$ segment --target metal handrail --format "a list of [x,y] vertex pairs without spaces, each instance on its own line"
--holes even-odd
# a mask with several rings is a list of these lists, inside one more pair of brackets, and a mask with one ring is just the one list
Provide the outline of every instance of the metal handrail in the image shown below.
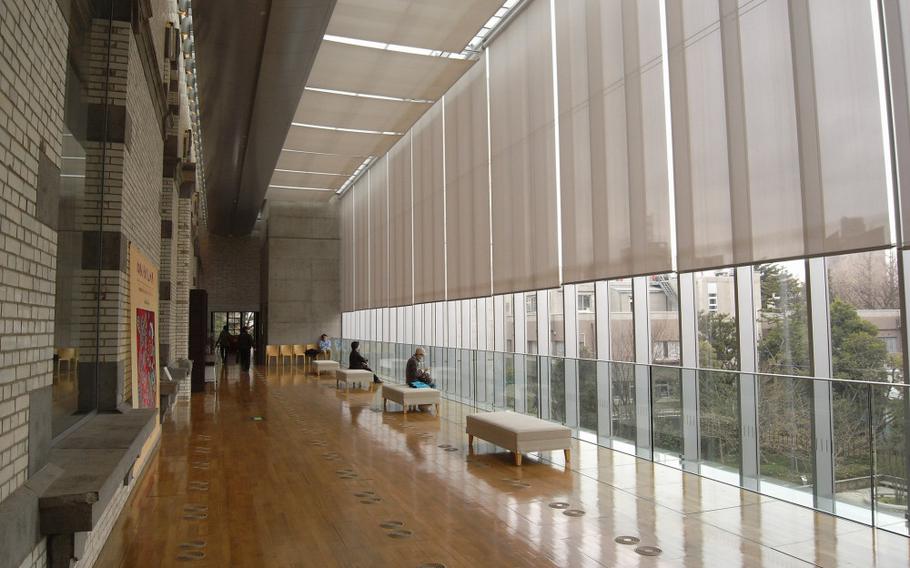
[[[910,384],[897,382],[869,381],[801,375],[793,375],[756,371],[749,371],[692,367],[687,367],[679,365],[668,365],[653,363],[642,363],[627,361],[620,361],[605,359],[591,359],[562,356],[509,352],[494,350],[432,346],[425,346],[426,349],[438,349],[470,351],[507,355],[516,355],[526,357],[536,357],[600,363],[605,363],[641,366],[698,372],[723,373],[741,375],[753,375],[762,377],[817,381],[874,386],[883,386],[895,388],[910,388]],[[351,339],[341,338],[341,341],[358,341],[362,343],[383,343],[395,345],[420,345],[416,343],[401,343],[363,339]]]

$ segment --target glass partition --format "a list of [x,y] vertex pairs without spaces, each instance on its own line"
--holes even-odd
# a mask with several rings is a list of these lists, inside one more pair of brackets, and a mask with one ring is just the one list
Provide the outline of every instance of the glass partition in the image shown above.
[[762,492],[783,499],[811,507],[814,503],[813,495],[814,483],[813,430],[812,420],[813,386],[812,380],[796,380],[785,376],[758,375],[759,453],[759,470]]
[[[66,67],[63,125],[59,142],[59,170],[55,168],[56,144],[41,148],[38,185],[60,188],[57,209],[46,221],[57,234],[53,342],[51,435],[56,438],[97,409],[99,381],[103,375],[123,381],[124,402],[130,402],[132,392],[128,370],[125,374],[118,368],[120,354],[117,348],[100,350],[101,329],[120,325],[119,314],[104,302],[104,294],[99,292],[100,286],[112,280],[115,289],[120,279],[120,249],[111,247],[107,236],[119,236],[119,227],[105,221],[118,216],[104,210],[116,203],[103,168],[112,162],[105,154],[111,132],[100,123],[104,110],[114,103],[116,84],[106,79],[111,76],[106,26],[111,14],[110,1],[86,3],[78,16],[68,10],[68,45]],[[28,125],[32,129],[41,125]]]
[[[647,377],[651,391],[650,426],[653,438],[651,460],[680,469],[685,451],[683,377],[689,371],[697,376],[698,467],[686,469],[726,483],[740,485],[743,452],[739,387],[743,382],[757,381],[759,493],[814,508],[815,474],[812,405],[816,382],[830,383],[836,427],[833,446],[836,515],[907,535],[908,494],[908,385],[878,381],[852,381],[766,373],[754,375],[733,370],[701,369],[509,353],[497,351],[427,347],[426,365],[446,398],[480,410],[511,410],[569,425],[577,437],[635,456],[638,430],[635,375]],[[405,362],[417,345],[361,340],[361,350],[374,364],[384,381],[403,383]],[[348,361],[351,339],[335,339],[333,356],[344,365]]]

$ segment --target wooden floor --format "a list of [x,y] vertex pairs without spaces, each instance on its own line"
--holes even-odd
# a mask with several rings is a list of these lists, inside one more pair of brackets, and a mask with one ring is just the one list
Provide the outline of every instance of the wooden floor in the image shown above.
[[[112,532],[96,566],[328,567],[629,566],[908,566],[910,540],[581,442],[573,445],[571,469],[565,469],[561,451],[525,456],[523,468],[514,467],[510,454],[478,441],[473,455],[468,452],[463,419],[472,410],[455,402],[443,401],[441,416],[412,412],[405,418],[395,404],[382,414],[379,390],[346,393],[335,391],[333,378],[318,379],[298,373],[244,374],[235,365],[222,372],[216,389],[180,401],[164,423],[161,445]],[[643,556],[636,547],[660,548],[658,556]],[[620,535],[640,539],[639,544],[617,544]],[[584,512],[582,516],[566,516],[568,510]]]

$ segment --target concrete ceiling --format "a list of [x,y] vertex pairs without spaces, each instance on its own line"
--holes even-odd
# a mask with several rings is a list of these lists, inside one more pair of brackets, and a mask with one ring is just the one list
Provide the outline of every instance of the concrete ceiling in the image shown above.
[[193,14],[201,119],[203,135],[209,231],[219,234],[245,235],[252,230],[310,73],[316,55],[335,5],[335,0],[193,0]]

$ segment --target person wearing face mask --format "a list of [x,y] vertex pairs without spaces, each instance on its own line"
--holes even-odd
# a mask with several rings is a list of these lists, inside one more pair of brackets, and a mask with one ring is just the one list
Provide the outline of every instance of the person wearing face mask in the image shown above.
[[408,359],[406,367],[406,381],[408,385],[414,387],[414,383],[421,382],[427,385],[431,388],[435,388],[435,384],[427,371],[419,367],[425,357],[425,353],[423,349],[418,347],[413,355]]

